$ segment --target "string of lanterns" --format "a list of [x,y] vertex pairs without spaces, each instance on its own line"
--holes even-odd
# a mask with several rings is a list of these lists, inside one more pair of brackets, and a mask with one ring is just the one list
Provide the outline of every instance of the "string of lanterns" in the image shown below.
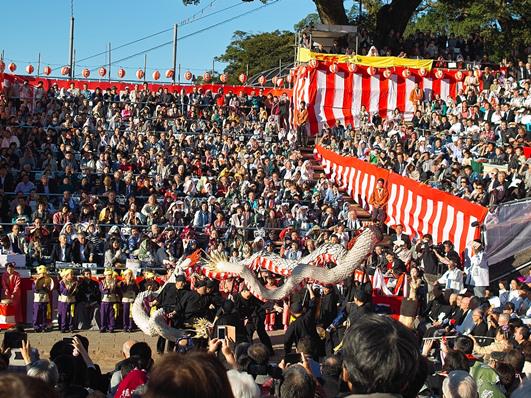
[[[389,79],[393,74],[392,70],[396,71],[395,67],[391,68],[387,67],[383,68],[379,68],[372,66],[364,66],[353,63],[347,63],[347,70],[352,73],[358,72],[362,73],[365,72],[370,76],[374,76],[380,72],[385,79]],[[338,63],[332,62],[321,62],[313,58],[308,61],[306,66],[300,66],[295,74],[299,74],[299,76],[305,75],[308,69],[312,70],[317,68],[321,65],[327,66],[330,73],[337,73],[339,69]],[[450,70],[442,68],[434,68],[432,71],[434,77],[440,80],[449,75]],[[402,77],[407,79],[411,76],[412,72],[410,68],[404,67],[400,73]],[[453,73],[453,77],[458,81],[462,81],[464,77],[464,74],[462,70],[458,70]],[[430,73],[423,67],[416,70],[416,74],[421,77],[425,77]],[[479,70],[474,70],[474,76],[480,78],[483,73]],[[262,81],[259,78],[259,83],[263,85]]]
[[[276,87],[280,88],[284,87],[286,83],[290,84],[293,82],[297,72],[295,68],[292,68],[287,76],[275,76],[271,78],[271,83]],[[70,76],[71,71],[69,66],[67,64],[59,69],[62,76]],[[213,81],[212,73],[207,71],[202,76],[203,82],[208,83]],[[100,78],[106,77],[108,73],[107,69],[103,66],[97,69],[97,73]],[[140,68],[135,73],[135,77],[139,80],[145,79],[145,71]],[[122,66],[116,71],[118,78],[123,79],[126,77],[126,71]],[[165,78],[169,79],[173,79],[175,74],[174,69],[167,69],[164,74]],[[218,76],[219,81],[224,84],[228,82],[229,76],[227,73],[223,73]],[[245,73],[238,74],[238,81],[242,84],[247,83],[248,77]],[[42,72],[43,76],[50,76],[53,70],[50,66],[44,66]],[[91,70],[87,68],[83,68],[81,72],[81,76],[86,79],[91,76]],[[34,74],[35,70],[33,64],[28,64],[24,71],[29,75]],[[160,70],[155,70],[151,76],[154,81],[158,81],[162,76]],[[183,74],[185,81],[191,81],[194,77],[193,73],[188,70]],[[265,86],[268,80],[265,76],[261,75],[257,81],[260,86]],[[12,62],[7,67],[12,74],[17,70],[17,65]],[[0,59],[0,73],[4,72],[6,68],[4,61]],[[337,65],[331,65],[330,70],[337,70]],[[318,65],[315,62],[315,67]]]

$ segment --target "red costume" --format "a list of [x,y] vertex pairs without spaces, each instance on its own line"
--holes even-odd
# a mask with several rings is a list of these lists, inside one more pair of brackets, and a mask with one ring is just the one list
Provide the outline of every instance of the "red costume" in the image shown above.
[[15,317],[16,323],[21,323],[24,321],[22,305],[21,284],[21,280],[20,276],[18,272],[14,271],[11,275],[6,272],[2,275],[2,297],[11,301],[15,309]]

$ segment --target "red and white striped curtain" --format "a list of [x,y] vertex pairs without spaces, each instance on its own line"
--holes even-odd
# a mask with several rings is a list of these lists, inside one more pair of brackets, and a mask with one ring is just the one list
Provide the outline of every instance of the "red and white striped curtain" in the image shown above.
[[328,178],[340,186],[345,187],[350,196],[363,207],[370,211],[368,202],[376,184],[377,179],[383,178],[389,193],[386,224],[392,227],[397,224],[403,224],[405,232],[413,238],[429,234],[433,235],[433,240],[437,243],[449,240],[453,242],[457,251],[462,252],[468,242],[479,236],[479,228],[471,226],[475,221],[482,222],[487,213],[487,208],[478,205],[389,171],[375,166],[356,158],[341,156],[327,149],[317,145],[314,152],[316,158],[323,166]]
[[[359,126],[362,107],[371,114],[379,113],[382,118],[387,118],[398,108],[404,115],[404,119],[409,121],[413,117],[415,105],[409,98],[417,83],[424,94],[424,99],[431,100],[437,95],[445,101],[449,98],[455,99],[460,89],[466,89],[463,82],[456,78],[457,70],[441,70],[426,72],[421,76],[418,70],[407,70],[409,77],[403,77],[404,68],[391,68],[389,78],[384,77],[383,70],[376,70],[375,75],[370,75],[366,67],[358,67],[355,73],[348,70],[348,64],[337,64],[337,70],[334,74],[326,63],[320,63],[317,67],[301,66],[297,69],[293,90],[293,106],[297,108],[302,100],[309,104],[308,108],[310,133],[314,135],[320,131],[325,124],[331,127],[339,120],[345,125]],[[458,78],[463,79],[461,71]]]

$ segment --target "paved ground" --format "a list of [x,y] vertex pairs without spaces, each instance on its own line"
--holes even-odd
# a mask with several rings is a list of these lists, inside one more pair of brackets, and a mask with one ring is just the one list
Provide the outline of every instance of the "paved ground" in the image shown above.
[[[150,345],[154,353],[155,360],[157,359],[156,348],[156,344],[157,338],[148,336],[141,332],[127,333],[119,331],[114,333],[105,333],[101,334],[97,331],[82,331],[77,334],[85,336],[89,339],[90,344],[89,349],[89,354],[93,361],[99,365],[104,373],[113,369],[115,363],[122,359],[121,354],[121,349],[122,345],[126,340],[131,339],[138,341],[145,341]],[[69,337],[71,334],[63,334],[57,331],[46,333],[35,333],[28,331],[28,339],[32,347],[39,349],[41,358],[48,358],[50,350],[54,343],[65,337]],[[276,331],[272,332],[268,332],[271,337],[274,346],[276,357],[280,357],[280,352],[282,348],[283,338],[284,331]],[[0,339],[3,338],[3,333],[0,333]]]

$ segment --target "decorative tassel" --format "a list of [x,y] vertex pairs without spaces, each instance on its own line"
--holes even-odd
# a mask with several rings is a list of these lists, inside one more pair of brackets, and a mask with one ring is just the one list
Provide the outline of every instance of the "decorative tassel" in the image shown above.
[[75,304],[71,303],[70,306],[70,313],[72,318],[74,318],[75,314]]
[[51,320],[52,318],[52,312],[51,303],[48,302],[47,304],[46,311],[46,318],[47,320]]
[[157,307],[156,306],[152,306],[150,309],[149,313],[150,315],[150,317],[154,314],[157,309]]
[[116,320],[118,318],[119,306],[119,305],[115,303],[114,305],[113,303],[114,316]]

